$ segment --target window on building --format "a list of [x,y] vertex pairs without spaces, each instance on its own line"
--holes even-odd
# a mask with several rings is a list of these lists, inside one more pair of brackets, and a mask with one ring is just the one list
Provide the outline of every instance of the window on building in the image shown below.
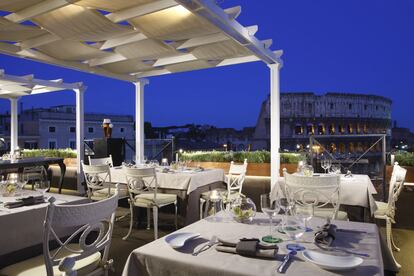
[[345,131],[343,126],[342,125],[338,125],[338,131],[340,134],[344,134]]
[[56,131],[56,127],[54,126],[49,126],[49,130],[48,128],[49,132],[50,133],[55,133]]
[[364,107],[365,112],[368,108],[368,105],[366,103],[364,106]]
[[122,126],[120,129],[121,134],[122,133],[124,132],[124,128]]
[[376,109],[378,112],[378,106],[377,104]]
[[353,133],[353,128],[352,124],[348,124],[348,133],[351,134]]
[[335,134],[335,125],[333,124],[331,124],[329,128],[329,132],[331,135]]
[[74,140],[69,140],[69,148],[70,148],[74,150],[76,149],[76,141]]
[[27,149],[37,149],[38,147],[38,143],[35,141],[25,141],[24,144],[24,148]]
[[57,148],[57,144],[56,140],[49,140],[48,143],[48,148],[51,149],[55,149]]
[[314,133],[314,126],[312,124],[308,124],[307,129],[307,134],[309,135],[313,135]]
[[76,131],[76,127],[72,126],[69,128],[70,133],[75,133]]
[[351,109],[352,111],[352,104],[350,104],[348,106],[350,111]]
[[323,125],[322,123],[318,125],[318,135],[324,135],[325,133],[325,128],[324,123]]
[[92,127],[88,127],[88,133],[94,133],[94,128]]
[[298,135],[302,135],[303,133],[303,129],[302,125],[296,125],[295,128],[295,134]]
[[20,124],[20,134],[22,134],[23,136],[24,132],[24,124],[22,124],[24,123]]
[[332,103],[330,103],[330,109],[333,110],[334,108],[334,104]]

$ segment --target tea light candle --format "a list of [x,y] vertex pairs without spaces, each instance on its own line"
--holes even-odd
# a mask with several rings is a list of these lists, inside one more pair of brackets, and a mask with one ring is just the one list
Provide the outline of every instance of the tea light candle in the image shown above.
[[210,198],[211,200],[215,200],[219,199],[219,195],[217,190],[213,190],[211,193]]

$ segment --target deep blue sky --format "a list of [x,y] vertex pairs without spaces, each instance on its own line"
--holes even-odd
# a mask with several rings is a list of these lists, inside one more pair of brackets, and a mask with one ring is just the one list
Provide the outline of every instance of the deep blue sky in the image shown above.
[[[284,66],[281,72],[281,90],[288,92],[350,92],[383,95],[393,100],[393,119],[398,120],[400,126],[405,126],[414,129],[414,120],[412,114],[414,95],[414,0],[336,0],[223,0],[222,7],[230,7],[236,5],[242,5],[242,14],[238,19],[244,26],[259,24],[259,32],[255,35],[261,39],[272,38],[274,43],[271,49],[284,49]],[[261,104],[269,92],[269,71],[266,65],[260,62],[150,78],[150,85],[146,87],[145,98],[145,113],[146,121],[150,121],[157,126],[188,123],[211,124],[221,127],[239,127],[255,125]],[[134,114],[134,86],[129,83],[16,58],[0,55],[0,67],[5,69],[6,73],[20,75],[34,73],[38,78],[53,79],[62,77],[67,82],[83,81],[87,86],[85,107],[87,112],[97,112]],[[23,98],[24,108],[74,103],[74,95],[71,91]],[[0,110],[8,109],[8,102],[0,99]]]

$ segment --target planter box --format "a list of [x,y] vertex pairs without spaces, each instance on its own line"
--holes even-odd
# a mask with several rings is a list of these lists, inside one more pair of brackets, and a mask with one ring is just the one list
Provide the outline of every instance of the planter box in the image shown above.
[[[270,163],[249,163],[247,169],[247,174],[245,175],[256,176],[270,176]],[[200,166],[204,168],[216,168],[223,169],[227,174],[230,166],[230,162],[192,162],[191,161],[190,166]],[[284,168],[286,168],[290,174],[291,173],[296,172],[297,168],[297,164],[281,164],[280,174],[281,173],[282,174],[283,167]]]
[[[414,183],[414,166],[401,166],[406,169],[407,169],[407,172],[405,182],[412,183]],[[387,183],[389,183],[391,176],[393,167],[391,166],[386,166],[386,177]]]

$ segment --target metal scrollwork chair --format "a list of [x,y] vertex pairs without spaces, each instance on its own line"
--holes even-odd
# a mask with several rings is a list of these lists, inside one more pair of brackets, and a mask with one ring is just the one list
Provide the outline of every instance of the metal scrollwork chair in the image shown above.
[[[242,189],[245,179],[248,163],[246,158],[243,164],[234,164],[234,161],[231,161],[230,165],[229,172],[226,176],[227,189],[216,189],[221,195],[229,198],[234,197],[239,197],[242,193]],[[200,202],[200,219],[204,218],[203,217],[203,211],[205,203],[209,201],[211,195],[211,191],[201,193]]]
[[348,220],[347,212],[339,211],[340,204],[339,200],[340,192],[340,175],[333,175],[315,176],[311,177],[293,174],[289,174],[285,168],[283,170],[285,181],[285,190],[289,197],[293,200],[299,209],[302,206],[311,205],[313,210],[313,215],[316,217],[320,217],[330,219]]
[[387,245],[390,251],[394,261],[398,268],[401,268],[401,266],[395,259],[393,252],[393,250],[400,251],[400,250],[396,245],[392,233],[392,226],[395,222],[396,203],[403,188],[407,170],[399,166],[397,162],[395,162],[392,173],[389,186],[389,193],[388,202],[382,202],[376,201],[378,208],[374,214],[375,219],[381,219],[386,221],[386,235]]
[[[118,196],[116,191],[115,194],[109,198],[96,202],[86,204],[74,205],[55,205],[53,197],[49,199],[50,204],[48,205],[44,224],[43,243],[43,254],[27,260],[11,265],[0,270],[0,275],[7,275],[11,276],[16,275],[22,276],[43,275],[51,276],[62,275],[107,275],[112,266],[113,261],[108,259],[109,249],[111,242],[115,213],[117,206]],[[61,238],[56,234],[59,229],[77,229],[67,238]],[[57,249],[50,248],[50,241],[56,241],[58,245]],[[98,233],[90,241],[92,232]]]
[[90,158],[92,157],[88,156],[89,165],[109,165],[109,167],[113,168],[113,162],[112,155],[109,155],[109,157],[99,158]]
[[130,168],[124,167],[128,184],[130,209],[131,217],[129,230],[127,234],[123,239],[126,240],[132,232],[133,222],[133,210],[135,206],[145,208],[147,209],[147,230],[150,226],[150,210],[153,209],[154,238],[158,239],[158,209],[165,206],[173,204],[175,205],[175,226],[177,229],[177,195],[174,194],[158,193],[158,185],[156,175],[155,168]]

